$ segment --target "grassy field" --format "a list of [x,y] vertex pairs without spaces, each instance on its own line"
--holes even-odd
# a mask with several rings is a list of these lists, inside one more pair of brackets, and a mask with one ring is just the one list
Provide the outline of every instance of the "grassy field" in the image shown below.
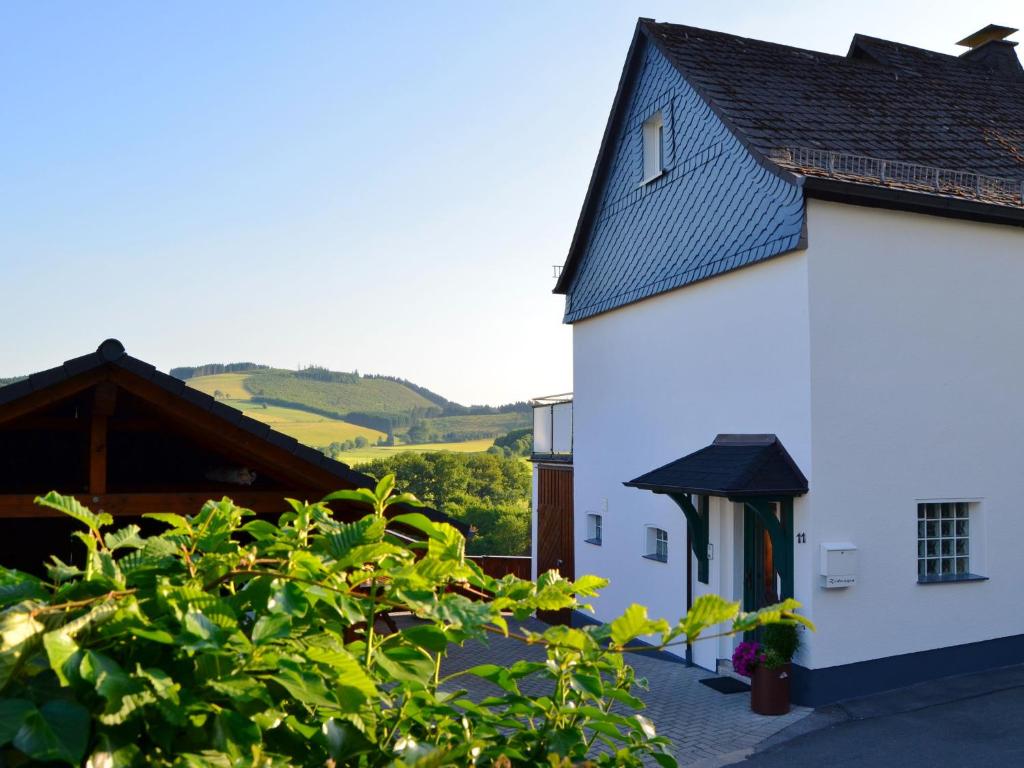
[[316,447],[328,446],[332,443],[353,440],[361,434],[371,443],[376,443],[381,437],[386,437],[385,433],[341,420],[320,416],[296,409],[274,406],[261,407],[245,400],[225,400],[224,403],[243,411],[247,416],[271,425],[274,429],[289,435],[306,444]]
[[484,439],[451,443],[436,443],[399,445],[391,447],[383,446],[369,446],[363,449],[356,449],[338,454],[338,459],[351,466],[368,462],[374,459],[385,457],[401,452],[414,451],[419,453],[438,451],[465,452],[484,452],[493,445],[493,439]]
[[429,408],[436,407],[430,400],[397,382],[384,379],[360,378],[357,383],[329,382],[300,378],[292,372],[268,371],[257,371],[246,374],[249,393],[272,399],[304,404],[317,409],[343,414],[351,412],[366,412],[388,414],[404,414],[415,408]]
[[227,396],[222,402],[244,412],[247,416],[271,425],[275,429],[313,447],[323,447],[335,442],[343,442],[361,435],[373,444],[386,435],[377,430],[291,408],[272,406],[263,407],[251,402],[251,395],[241,383],[252,374],[246,373],[228,373],[193,378],[188,381],[189,385],[211,395],[218,391]]
[[249,377],[250,373],[227,373],[193,378],[187,381],[188,385],[212,396],[218,391],[231,400],[241,401],[250,400],[250,393],[243,387],[243,381]]
[[[362,434],[372,445],[344,452],[338,457],[349,465],[367,462],[373,459],[404,451],[426,452],[443,450],[461,452],[485,452],[493,443],[493,438],[479,439],[459,442],[388,446],[376,446],[377,441],[386,435],[380,431],[298,409],[278,406],[264,406],[252,402],[250,391],[243,386],[243,381],[253,375],[248,372],[210,375],[189,379],[188,384],[210,395],[220,391],[225,397],[221,402],[244,412],[247,416],[271,425],[275,429],[313,447],[321,448],[336,442],[351,440]],[[513,422],[517,414],[499,414],[491,416],[452,417],[430,420],[439,422],[446,432],[480,426],[481,430],[495,427],[497,435],[505,432],[498,425]],[[387,380],[370,380],[375,385],[398,386]],[[318,385],[322,382],[311,381],[300,384]]]

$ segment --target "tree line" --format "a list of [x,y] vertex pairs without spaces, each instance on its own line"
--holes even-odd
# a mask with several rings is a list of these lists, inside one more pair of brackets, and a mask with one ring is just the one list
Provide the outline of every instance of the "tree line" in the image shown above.
[[379,478],[394,473],[398,487],[412,493],[429,505],[469,525],[472,533],[467,544],[469,554],[528,555],[530,550],[531,469],[521,458],[510,458],[494,453],[402,452],[357,466],[357,470]]

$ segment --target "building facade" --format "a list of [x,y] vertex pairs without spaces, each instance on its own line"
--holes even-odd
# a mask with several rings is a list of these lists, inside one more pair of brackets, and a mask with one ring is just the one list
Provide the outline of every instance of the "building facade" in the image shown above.
[[[538,568],[549,566],[568,535],[574,573],[599,573],[612,582],[595,604],[596,620],[610,619],[636,601],[670,621],[680,617],[694,597],[709,591],[740,601],[748,611],[782,597],[795,596],[819,630],[804,634],[794,676],[794,699],[813,705],[932,677],[1024,661],[1024,612],[1015,607],[1024,564],[1009,551],[1024,530],[1016,505],[1024,490],[1020,381],[1024,370],[1024,313],[1015,297],[1024,283],[1024,163],[1016,146],[1024,144],[1024,77],[1005,28],[991,26],[962,41],[970,49],[960,58],[857,35],[846,58],[640,20],[632,43],[577,231],[556,290],[566,296],[566,321],[573,325],[574,386],[571,456],[536,456]],[[572,467],[571,526],[552,524],[543,467]],[[696,642],[687,652],[693,663],[715,671],[738,639]]]

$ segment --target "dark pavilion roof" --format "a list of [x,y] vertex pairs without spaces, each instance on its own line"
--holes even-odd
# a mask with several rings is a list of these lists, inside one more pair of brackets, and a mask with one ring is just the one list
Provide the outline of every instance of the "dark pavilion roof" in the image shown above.
[[[807,147],[1024,180],[1024,73],[1009,41],[995,40],[960,57],[857,34],[844,57],[675,24],[642,22],[644,28],[662,51],[746,144],[767,157],[780,148]],[[999,54],[995,56],[980,55],[986,51]]]
[[[117,339],[107,339],[92,353],[66,361],[62,365],[33,374],[17,382],[0,387],[0,411],[8,404],[35,393],[105,366],[113,366],[143,379],[190,404],[207,412],[211,419],[218,419],[243,430],[309,464],[332,475],[347,486],[370,488],[377,486],[374,478],[352,469],[346,464],[327,457],[319,451],[273,429],[269,425],[246,416],[240,411],[217,401],[211,396],[187,385],[184,381],[159,371],[152,365],[127,354],[123,345]],[[433,519],[452,523],[461,528],[461,523],[452,520],[439,511],[425,507],[414,509]]]
[[779,496],[797,496],[808,492],[807,479],[774,434],[719,434],[711,445],[633,479],[623,485],[664,493],[691,493],[732,497]]

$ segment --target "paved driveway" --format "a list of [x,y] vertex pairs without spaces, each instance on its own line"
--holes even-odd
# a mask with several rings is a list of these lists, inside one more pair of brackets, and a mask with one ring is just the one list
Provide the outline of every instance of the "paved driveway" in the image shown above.
[[[627,660],[637,671],[638,677],[646,677],[651,689],[639,695],[647,704],[645,715],[652,719],[660,735],[668,736],[675,745],[675,755],[682,765],[696,765],[705,768],[732,763],[752,752],[755,745],[810,714],[810,709],[796,708],[786,716],[770,717],[755,715],[749,710],[749,693],[722,694],[700,684],[699,679],[714,676],[707,671],[640,653],[631,653]],[[447,674],[483,663],[507,666],[519,659],[542,660],[546,657],[542,648],[495,636],[488,644],[472,641],[462,647],[452,646],[441,673]],[[491,683],[471,676],[458,678],[458,686],[468,688],[472,697],[491,695],[498,691]],[[534,619],[522,624],[535,631],[543,631],[545,625]],[[523,685],[524,692],[535,694],[544,692]]]

